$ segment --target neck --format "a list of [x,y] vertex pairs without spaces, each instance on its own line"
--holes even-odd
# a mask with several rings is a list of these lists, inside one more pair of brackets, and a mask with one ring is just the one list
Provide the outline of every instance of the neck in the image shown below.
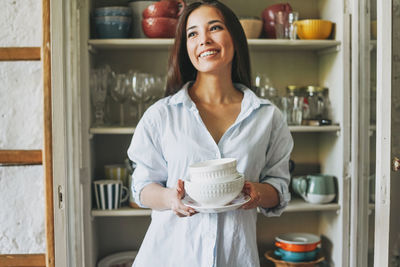
[[198,72],[196,79],[189,92],[192,99],[195,103],[218,104],[227,104],[236,102],[241,101],[242,97],[242,93],[234,88],[230,73],[227,75],[218,75]]

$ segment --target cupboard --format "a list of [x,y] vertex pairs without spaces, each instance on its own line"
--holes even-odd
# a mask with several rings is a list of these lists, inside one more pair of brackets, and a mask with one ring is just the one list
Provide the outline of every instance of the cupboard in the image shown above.
[[[278,234],[286,232],[310,232],[323,236],[322,248],[328,262],[333,266],[348,266],[349,257],[350,209],[350,95],[351,87],[350,72],[351,68],[350,53],[350,18],[347,1],[323,0],[288,0],[294,11],[298,11],[300,18],[321,18],[334,22],[334,32],[330,40],[298,40],[294,41],[265,39],[249,40],[249,44],[253,75],[257,72],[267,73],[280,94],[284,94],[284,89],[288,84],[305,85],[319,85],[329,88],[334,125],[321,127],[305,126],[290,126],[295,143],[291,158],[296,162],[295,175],[318,172],[334,175],[337,179],[337,197],[333,203],[322,205],[308,204],[292,195],[293,200],[282,216],[275,218],[267,218],[259,215],[257,228],[260,258],[269,249],[273,248],[273,238]],[[76,17],[70,18],[70,23],[80,30],[76,41],[78,62],[75,75],[79,78],[76,86],[67,95],[73,99],[77,108],[73,113],[78,122],[72,139],[74,154],[79,157],[75,161],[80,170],[74,174],[71,188],[78,189],[74,194],[79,195],[80,203],[76,203],[80,212],[76,217],[75,226],[83,235],[75,243],[79,248],[85,266],[95,266],[100,259],[114,252],[138,249],[150,221],[150,211],[125,208],[112,211],[100,211],[95,209],[92,182],[103,177],[103,165],[121,162],[126,158],[126,151],[135,127],[91,127],[91,116],[89,82],[89,69],[108,64],[114,70],[121,72],[133,69],[165,75],[169,48],[173,41],[169,39],[93,39],[91,34],[90,15],[95,7],[110,5],[127,5],[127,1],[88,0],[76,2]],[[243,1],[228,1],[223,1],[239,16],[258,16],[265,7],[281,1],[271,0],[267,1],[255,0],[250,3]]]

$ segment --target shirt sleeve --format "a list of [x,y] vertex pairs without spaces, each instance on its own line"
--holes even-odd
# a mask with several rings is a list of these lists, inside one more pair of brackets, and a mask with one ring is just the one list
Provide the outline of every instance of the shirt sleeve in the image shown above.
[[130,145],[128,149],[128,156],[136,167],[132,175],[132,184],[130,189],[134,196],[135,202],[141,207],[146,207],[141,203],[140,196],[141,192],[145,186],[152,183],[156,183],[165,186],[168,174],[166,161],[163,156],[161,146],[159,134],[160,132],[155,123],[151,121],[150,115],[147,111],[138,124],[136,128]]
[[270,208],[259,208],[262,213],[266,216],[279,216],[288,204],[291,197],[289,191],[290,176],[289,167],[289,162],[290,156],[293,146],[293,140],[286,123],[282,117],[280,125],[272,131],[270,142],[266,154],[266,164],[260,174],[260,183],[267,183],[273,186],[278,191],[280,203],[276,207]]

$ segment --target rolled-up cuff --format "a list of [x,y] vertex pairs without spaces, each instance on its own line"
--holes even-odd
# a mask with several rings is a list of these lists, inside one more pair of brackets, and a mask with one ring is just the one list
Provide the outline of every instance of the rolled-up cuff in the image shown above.
[[291,196],[288,190],[288,187],[286,183],[279,178],[269,178],[263,183],[267,183],[274,187],[278,192],[279,194],[279,201],[280,201],[278,205],[272,208],[265,208],[259,207],[259,211],[264,215],[269,217],[280,216],[288,204],[291,198]]

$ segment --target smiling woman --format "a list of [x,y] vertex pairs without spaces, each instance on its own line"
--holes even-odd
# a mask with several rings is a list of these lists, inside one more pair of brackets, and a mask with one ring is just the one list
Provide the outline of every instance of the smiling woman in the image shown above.
[[[279,216],[290,200],[288,186],[290,177],[288,161],[293,144],[289,130],[280,112],[267,100],[258,98],[251,89],[250,64],[246,38],[239,20],[231,10],[218,1],[194,2],[185,8],[179,20],[175,43],[170,56],[166,96],[148,109],[137,126],[128,151],[129,158],[137,165],[133,175],[133,189],[138,206],[152,208],[152,221],[133,266],[217,266],[221,267],[260,266],[256,238],[257,206],[266,216]],[[249,201],[233,210],[216,213],[184,204],[185,184],[189,166],[195,163],[221,158],[233,158],[237,160],[237,172],[243,173],[245,181],[242,191]],[[148,257],[155,251],[159,251],[158,257]]]

